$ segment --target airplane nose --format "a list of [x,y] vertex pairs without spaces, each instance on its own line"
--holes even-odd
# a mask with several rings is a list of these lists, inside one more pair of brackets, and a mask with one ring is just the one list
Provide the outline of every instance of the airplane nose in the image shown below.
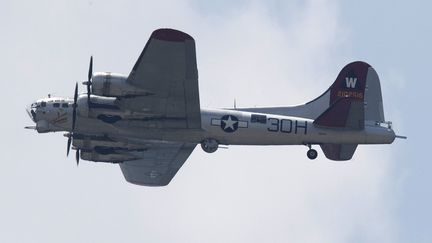
[[34,122],[36,122],[36,113],[34,109],[33,109],[31,105],[28,105],[26,108],[26,110],[29,116],[32,120]]

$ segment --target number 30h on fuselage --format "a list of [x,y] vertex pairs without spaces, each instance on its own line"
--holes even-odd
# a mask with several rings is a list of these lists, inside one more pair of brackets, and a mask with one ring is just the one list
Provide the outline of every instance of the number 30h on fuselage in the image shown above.
[[78,94],[78,84],[76,84],[74,98],[51,97],[40,99],[27,108],[29,115],[36,125],[27,127],[42,133],[64,131],[67,138],[67,155],[72,147],[76,152],[76,162],[80,159],[98,162],[118,163],[127,181],[138,185],[155,186],[163,186],[168,184],[198,144],[208,153],[215,152],[220,146],[235,145],[305,145],[309,147],[307,155],[310,159],[315,159],[318,154],[312,145],[319,145],[328,159],[337,161],[350,160],[359,144],[391,144],[397,136],[392,129],[391,124],[384,119],[384,114],[380,83],[377,73],[368,63],[358,61],[348,64],[341,71],[332,85],[319,97],[303,105],[281,107],[219,109],[201,109],[199,100],[198,77],[194,39],[189,35],[180,31],[171,29],[159,29],[153,32],[129,75],[124,75],[107,72],[93,72],[93,59],[91,58],[87,81],[83,82],[87,90],[84,94]]

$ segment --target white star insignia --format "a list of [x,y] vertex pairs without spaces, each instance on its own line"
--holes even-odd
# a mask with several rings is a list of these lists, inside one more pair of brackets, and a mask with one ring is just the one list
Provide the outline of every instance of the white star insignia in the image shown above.
[[226,130],[230,128],[232,130],[234,130],[234,125],[239,121],[235,121],[231,119],[231,115],[230,117],[229,115],[227,120],[223,120],[223,121],[225,124],[224,130]]

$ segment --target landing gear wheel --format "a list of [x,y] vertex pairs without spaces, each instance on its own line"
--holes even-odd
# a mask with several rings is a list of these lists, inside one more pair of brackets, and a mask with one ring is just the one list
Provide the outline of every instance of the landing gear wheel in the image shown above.
[[216,151],[218,148],[219,147],[219,143],[214,139],[206,139],[201,142],[201,146],[204,151],[208,153],[212,153]]
[[317,151],[314,149],[309,149],[307,152],[307,157],[312,160],[316,159],[318,155]]

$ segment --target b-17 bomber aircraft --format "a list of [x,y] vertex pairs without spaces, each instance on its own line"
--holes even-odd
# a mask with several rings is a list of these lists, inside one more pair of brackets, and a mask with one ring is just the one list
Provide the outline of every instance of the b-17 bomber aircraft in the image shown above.
[[198,83],[198,75],[194,40],[190,35],[174,29],[158,29],[153,32],[128,76],[109,72],[93,72],[93,58],[91,58],[87,82],[82,83],[88,88],[86,93],[78,94],[78,84],[76,84],[74,98],[51,97],[40,99],[30,105],[27,109],[29,115],[36,125],[27,127],[41,133],[64,131],[67,138],[67,155],[72,147],[76,152],[77,165],[80,158],[87,161],[118,163],[125,178],[130,183],[147,186],[164,186],[168,184],[198,144],[206,153],[214,153],[220,146],[235,145],[305,145],[309,147],[307,157],[314,160],[318,154],[312,145],[319,145],[328,159],[339,161],[350,160],[359,144],[391,144],[397,137],[392,129],[391,124],[384,119],[383,104],[379,79],[375,70],[367,63],[358,61],[346,65],[341,71],[332,85],[319,97],[303,105],[284,107],[218,109],[204,109],[200,107]]

